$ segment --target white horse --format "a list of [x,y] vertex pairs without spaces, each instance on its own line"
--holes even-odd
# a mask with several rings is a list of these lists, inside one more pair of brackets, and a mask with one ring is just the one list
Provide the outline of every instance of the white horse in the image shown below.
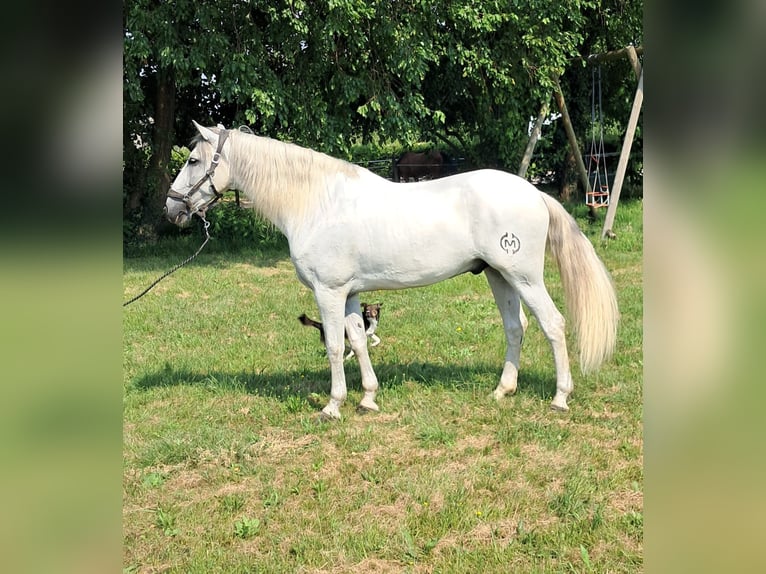
[[527,323],[520,300],[532,311],[552,347],[556,370],[556,393],[551,405],[554,410],[568,411],[567,399],[573,389],[565,336],[565,321],[548,294],[542,279],[546,241],[560,271],[567,305],[578,339],[581,370],[586,373],[599,367],[611,354],[615,345],[619,313],[613,282],[593,247],[561,204],[520,177],[496,170],[480,170],[404,186],[388,181],[359,166],[298,146],[234,130],[204,127],[194,123],[199,135],[188,160],[171,186],[165,208],[169,220],[183,227],[195,213],[203,213],[228,188],[246,193],[255,208],[282,231],[288,239],[291,259],[301,282],[313,291],[323,324],[331,374],[330,400],[322,410],[322,418],[340,419],[340,408],[347,395],[344,367],[344,328],[359,363],[364,393],[359,409],[379,411],[375,398],[379,385],[369,357],[358,295],[367,291],[425,286],[466,272],[485,273],[502,317],[507,343],[503,372],[494,393],[496,400],[516,391],[521,343]]

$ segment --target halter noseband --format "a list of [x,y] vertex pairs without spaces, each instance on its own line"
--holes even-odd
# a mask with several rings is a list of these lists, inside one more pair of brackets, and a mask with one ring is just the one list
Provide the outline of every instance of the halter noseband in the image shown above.
[[[213,156],[210,166],[202,177],[189,191],[184,194],[176,191],[171,188],[167,193],[167,197],[174,200],[183,202],[187,208],[188,213],[190,217],[196,213],[201,212],[203,216],[205,211],[223,196],[215,187],[213,179],[214,174],[220,160],[223,146],[229,134],[228,130],[222,130],[219,135],[219,139],[217,149]],[[210,186],[215,196],[212,201],[201,207],[195,209],[191,201],[191,196],[198,191],[206,180],[210,180]]]

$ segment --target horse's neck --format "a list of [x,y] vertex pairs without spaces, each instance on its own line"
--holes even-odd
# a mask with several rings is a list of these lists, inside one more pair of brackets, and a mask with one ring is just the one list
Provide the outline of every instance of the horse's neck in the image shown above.
[[300,171],[302,162],[298,161],[289,163],[286,159],[288,155],[285,144],[266,138],[235,133],[232,142],[231,157],[233,185],[247,196],[256,210],[278,227],[288,238],[292,226],[299,218],[309,197],[308,179],[295,171]]
[[280,229],[288,238],[316,214],[328,192],[327,178],[336,176],[338,172],[346,172],[346,176],[355,176],[351,166],[313,151],[267,138],[243,134],[235,132],[232,141],[232,180],[235,187],[247,195],[256,209]]

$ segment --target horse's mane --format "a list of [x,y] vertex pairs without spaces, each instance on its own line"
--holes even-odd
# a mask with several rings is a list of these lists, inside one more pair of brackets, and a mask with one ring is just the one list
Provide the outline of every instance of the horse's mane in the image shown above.
[[251,198],[256,209],[280,227],[288,220],[298,224],[330,199],[338,177],[357,178],[361,176],[363,169],[348,162],[296,145],[232,130],[230,136],[232,143],[231,163],[232,173],[237,176],[236,186]]

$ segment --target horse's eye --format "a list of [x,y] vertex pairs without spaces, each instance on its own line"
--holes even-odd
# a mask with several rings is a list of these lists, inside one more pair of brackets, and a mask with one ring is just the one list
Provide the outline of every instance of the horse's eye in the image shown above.
[[199,161],[195,158],[189,158],[188,163],[189,165],[193,165],[197,163]]

